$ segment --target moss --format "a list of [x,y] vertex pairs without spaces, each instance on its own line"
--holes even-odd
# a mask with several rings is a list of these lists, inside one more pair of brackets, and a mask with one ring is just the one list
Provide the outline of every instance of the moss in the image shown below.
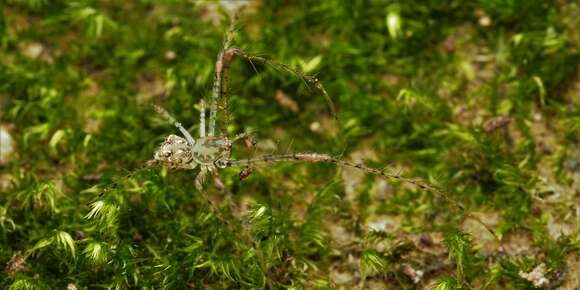
[[[229,111],[219,111],[221,120],[230,121],[219,129],[231,136],[249,130],[258,142],[253,149],[235,146],[234,157],[241,158],[277,152],[320,152],[400,172],[407,177],[420,178],[445,190],[445,197],[401,182],[384,183],[377,177],[330,164],[280,163],[255,168],[241,182],[238,169],[220,170],[220,182],[207,182],[203,193],[194,189],[195,172],[144,166],[165,136],[178,133],[149,107],[150,103],[161,104],[192,132],[199,131],[199,99],[209,100],[216,59],[230,20],[225,8],[213,1],[91,1],[13,0],[0,3],[0,124],[13,137],[15,150],[0,167],[0,262],[7,264],[0,286],[11,289],[101,288],[230,289],[290,289],[374,287],[406,290],[436,284],[437,289],[492,288],[530,288],[534,286],[520,276],[545,262],[551,288],[575,282],[566,277],[571,256],[578,255],[578,164],[579,133],[578,73],[580,58],[577,16],[580,6],[569,1],[361,1],[251,1],[239,18],[234,44],[255,55],[266,56],[319,78],[338,110],[336,121],[320,91],[282,68],[234,59],[229,76]],[[498,220],[481,219],[503,241],[492,247],[466,224],[482,211]]]

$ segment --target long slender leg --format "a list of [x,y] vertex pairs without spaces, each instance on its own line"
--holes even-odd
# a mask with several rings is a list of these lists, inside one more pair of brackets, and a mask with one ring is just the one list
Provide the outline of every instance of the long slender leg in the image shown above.
[[328,105],[331,111],[332,116],[336,119],[337,117],[336,110],[333,102],[322,83],[314,76],[307,75],[298,70],[293,68],[288,65],[266,58],[259,56],[249,54],[244,51],[240,49],[235,49],[233,53],[245,59],[250,62],[253,67],[253,62],[256,61],[270,66],[278,70],[286,72],[291,74],[303,80],[306,85],[312,84],[316,89],[320,91]]
[[222,161],[224,167],[243,166],[247,166],[258,163],[279,162],[285,161],[306,162],[314,163],[315,162],[320,162],[333,163],[342,166],[356,168],[367,173],[383,177],[389,179],[395,179],[412,184],[423,190],[431,191],[458,206],[459,208],[464,209],[459,203],[451,200],[445,193],[434,186],[417,179],[404,177],[397,173],[389,173],[382,169],[372,168],[360,163],[357,163],[336,158],[326,154],[314,153],[292,153],[294,154],[272,155],[265,155],[254,158],[237,160],[226,160]]
[[216,73],[215,71],[214,81],[212,89],[212,98],[210,106],[210,114],[209,121],[208,136],[215,136],[215,129],[217,110],[217,102],[220,96],[222,78],[223,66],[223,53],[218,54],[218,59],[216,63]]
[[447,193],[430,184],[418,179],[410,178],[402,176],[398,173],[393,173],[387,172],[383,169],[372,168],[360,163],[357,163],[336,158],[326,154],[314,153],[293,153],[295,154],[272,155],[265,155],[249,159],[233,160],[222,160],[219,165],[222,167],[248,166],[259,163],[280,162],[286,161],[303,162],[311,162],[309,163],[320,162],[331,163],[347,167],[356,168],[370,174],[378,176],[383,178],[399,180],[414,185],[422,190],[429,191],[442,198],[459,209],[465,216],[474,220],[480,224],[493,235],[500,245],[502,245],[501,240],[495,231],[478,217],[466,211],[465,207],[460,203],[451,198]]
[[224,48],[224,51],[220,52],[220,53],[216,62],[214,82],[212,88],[212,100],[210,106],[210,115],[208,135],[213,136],[215,135],[216,119],[218,107],[218,102],[220,99],[227,98],[227,82],[227,77],[228,69],[232,61],[233,57],[237,50],[236,48]]
[[242,133],[237,134],[232,141],[231,140],[232,145],[240,140],[244,140],[244,144],[246,147],[247,148],[251,148],[255,147],[256,143],[256,141],[250,133],[246,132],[242,132]]
[[205,132],[206,127],[205,120],[205,103],[204,99],[201,99],[200,104],[200,137],[203,138],[206,136],[206,130]]
[[210,116],[208,132],[208,136],[215,136],[216,119],[218,107],[218,100],[221,98],[227,98],[223,94],[225,78],[226,79],[227,69],[231,63],[235,49],[230,49],[234,34],[236,21],[232,21],[225,38],[223,47],[218,56],[215,67],[215,71],[214,82],[212,88],[212,98],[210,106]]
[[195,140],[185,128],[177,121],[164,109],[156,105],[153,105],[154,108],[156,112],[157,112],[170,121],[173,125],[179,129],[186,139],[192,146],[195,145]]
[[[214,82],[212,89],[212,101],[210,107],[209,136],[214,136],[218,102],[219,98],[227,98],[227,87],[228,69],[233,59],[233,55],[237,55],[247,60],[254,66],[253,62],[256,61],[273,67],[281,71],[284,71],[296,76],[303,80],[307,85],[312,84],[315,88],[321,92],[327,103],[330,108],[332,116],[336,119],[337,117],[336,110],[333,102],[323,85],[316,77],[303,74],[303,73],[285,64],[281,63],[259,56],[249,54],[238,48],[228,48],[232,38],[227,38],[223,49],[219,54],[216,62]],[[224,99],[224,103],[228,101]]]

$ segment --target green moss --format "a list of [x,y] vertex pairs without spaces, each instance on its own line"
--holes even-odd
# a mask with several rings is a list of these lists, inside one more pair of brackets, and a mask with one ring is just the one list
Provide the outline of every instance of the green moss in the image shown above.
[[[426,180],[445,190],[447,198],[400,182],[381,183],[379,178],[320,163],[279,163],[257,168],[242,182],[235,168],[219,171],[224,190],[208,181],[204,193],[194,188],[195,173],[144,167],[164,137],[178,132],[150,108],[149,103],[160,103],[192,132],[199,130],[199,99],[209,100],[215,64],[229,21],[224,8],[211,1],[91,1],[11,0],[0,3],[0,123],[14,139],[15,150],[0,167],[0,262],[7,265],[0,287],[10,289],[62,289],[73,283],[79,289],[109,288],[124,289],[291,289],[377,287],[392,289],[413,289],[434,281],[439,289],[533,287],[519,272],[528,272],[545,262],[553,287],[572,281],[559,278],[570,269],[567,258],[579,251],[577,211],[579,125],[578,76],[580,58],[577,15],[580,7],[572,1],[361,1],[255,1],[240,17],[234,43],[248,52],[273,59],[318,77],[339,111],[335,121],[322,94],[285,69],[234,59],[229,76],[229,112],[221,112],[228,135],[250,131],[259,142],[255,149],[234,148],[234,157],[241,158],[271,153],[318,152],[362,161],[377,168],[400,168],[405,176]],[[497,233],[508,253],[485,238],[484,230],[469,226],[475,215]],[[11,271],[19,250],[29,270]],[[489,120],[509,116],[507,124],[494,127]],[[279,100],[280,94],[296,103],[298,111]],[[427,271],[422,277],[408,269]]]

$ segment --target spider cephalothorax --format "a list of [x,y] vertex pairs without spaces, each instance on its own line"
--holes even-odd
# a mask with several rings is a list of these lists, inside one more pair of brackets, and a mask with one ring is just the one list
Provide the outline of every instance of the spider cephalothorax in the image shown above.
[[204,137],[197,140],[194,146],[192,151],[195,162],[201,165],[214,165],[219,167],[219,161],[229,159],[231,151],[232,143],[227,137]]

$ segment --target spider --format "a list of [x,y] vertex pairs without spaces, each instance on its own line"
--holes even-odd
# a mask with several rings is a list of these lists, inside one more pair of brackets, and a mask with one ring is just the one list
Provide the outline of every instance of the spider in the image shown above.
[[[336,117],[334,106],[325,89],[317,78],[305,75],[289,66],[258,56],[251,55],[238,48],[230,47],[233,31],[231,27],[225,41],[223,50],[219,54],[216,62],[209,117],[209,122],[206,135],[206,126],[205,103],[203,98],[200,103],[200,121],[199,138],[195,139],[173,116],[160,106],[153,105],[154,109],[180,130],[183,136],[169,135],[154,154],[154,159],[150,161],[148,165],[161,164],[173,170],[190,170],[199,167],[199,173],[195,180],[195,187],[201,191],[207,174],[216,174],[218,169],[242,165],[249,166],[255,163],[267,161],[276,161],[289,160],[288,156],[282,155],[264,156],[258,159],[230,160],[232,145],[239,140],[249,138],[246,133],[239,134],[232,139],[222,135],[216,135],[216,123],[218,107],[218,102],[225,102],[227,108],[227,99],[226,94],[228,69],[235,55],[246,59],[253,65],[254,61],[261,62],[301,77],[308,84],[313,84],[315,88],[321,91],[330,107],[332,115]],[[312,161],[324,155],[309,153],[295,154],[291,159],[296,160]],[[245,179],[251,170],[245,170],[240,173],[240,180]]]
[[[173,134],[169,135],[155,152],[152,164],[158,163],[166,166],[172,170],[191,170],[200,167],[200,171],[195,180],[196,188],[201,192],[207,173],[216,173],[218,169],[223,169],[228,167],[243,166],[247,167],[260,163],[267,163],[288,161],[303,162],[323,162],[332,163],[342,166],[356,168],[367,173],[390,179],[395,179],[410,183],[424,190],[434,191],[444,196],[443,192],[433,186],[416,179],[404,177],[397,173],[388,172],[383,169],[372,168],[361,163],[357,163],[341,159],[327,154],[310,152],[274,155],[264,155],[247,159],[230,159],[232,146],[237,141],[249,136],[244,133],[236,135],[234,139],[230,139],[226,136],[213,136],[211,129],[208,135],[205,134],[205,119],[204,104],[202,100],[200,118],[200,136],[196,141],[188,131],[165,110],[158,106],[154,106],[155,110],[162,115],[181,131],[184,138]],[[249,173],[245,168],[240,174],[240,179],[245,179]],[[212,122],[209,127],[212,128]]]
[[367,166],[363,164],[341,159],[324,153],[308,152],[274,155],[264,155],[246,159],[231,159],[232,146],[239,140],[249,138],[246,133],[238,134],[232,140],[224,135],[216,135],[216,119],[218,107],[218,101],[226,102],[227,72],[234,56],[239,56],[246,59],[253,65],[253,61],[265,63],[299,76],[309,84],[313,84],[315,88],[319,90],[326,99],[335,118],[336,114],[333,104],[323,85],[314,77],[304,75],[288,66],[262,57],[251,55],[238,48],[230,47],[231,39],[231,34],[227,34],[223,50],[218,55],[215,67],[215,75],[213,84],[209,118],[208,130],[206,135],[205,101],[201,100],[200,105],[200,121],[199,138],[195,139],[182,125],[163,108],[154,105],[154,109],[168,120],[182,133],[183,137],[172,134],[167,137],[154,154],[154,159],[148,164],[161,164],[173,170],[191,170],[199,167],[199,172],[195,180],[195,186],[201,193],[207,174],[217,174],[218,170],[230,167],[245,167],[240,173],[240,180],[246,179],[251,172],[251,167],[260,163],[288,162],[331,163],[338,166],[355,168],[369,174],[392,180],[396,180],[414,185],[422,190],[429,191],[453,205],[462,212],[465,216],[474,220],[486,228],[501,243],[495,231],[479,218],[466,211],[463,205],[453,199],[445,192],[430,184],[418,179],[406,177],[392,171]]
[[289,72],[302,78],[309,84],[313,84],[315,88],[322,92],[331,110],[332,115],[336,117],[334,106],[323,85],[315,77],[304,75],[288,66],[262,57],[251,55],[238,48],[230,47],[232,30],[230,29],[222,50],[218,55],[215,67],[215,75],[212,90],[208,129],[206,135],[206,124],[205,103],[203,98],[200,103],[200,121],[199,138],[195,139],[173,116],[160,106],[153,105],[155,110],[175,126],[182,133],[183,137],[172,134],[168,136],[156,151],[150,164],[161,164],[172,170],[191,170],[199,167],[199,173],[195,180],[196,188],[201,191],[207,174],[216,174],[218,170],[230,167],[246,167],[240,174],[240,180],[247,178],[251,171],[248,167],[260,163],[268,163],[288,161],[301,162],[320,162],[333,163],[340,166],[356,168],[367,173],[390,179],[395,179],[410,183],[424,190],[434,191],[443,195],[441,191],[432,186],[417,179],[407,178],[397,173],[388,172],[383,169],[372,168],[360,163],[356,163],[321,153],[308,152],[276,155],[264,155],[252,158],[239,160],[231,159],[232,146],[239,140],[250,137],[246,133],[239,134],[232,139],[222,135],[215,135],[218,102],[226,98],[227,76],[228,69],[233,59],[236,55],[248,60],[253,66],[253,61],[258,61]]

